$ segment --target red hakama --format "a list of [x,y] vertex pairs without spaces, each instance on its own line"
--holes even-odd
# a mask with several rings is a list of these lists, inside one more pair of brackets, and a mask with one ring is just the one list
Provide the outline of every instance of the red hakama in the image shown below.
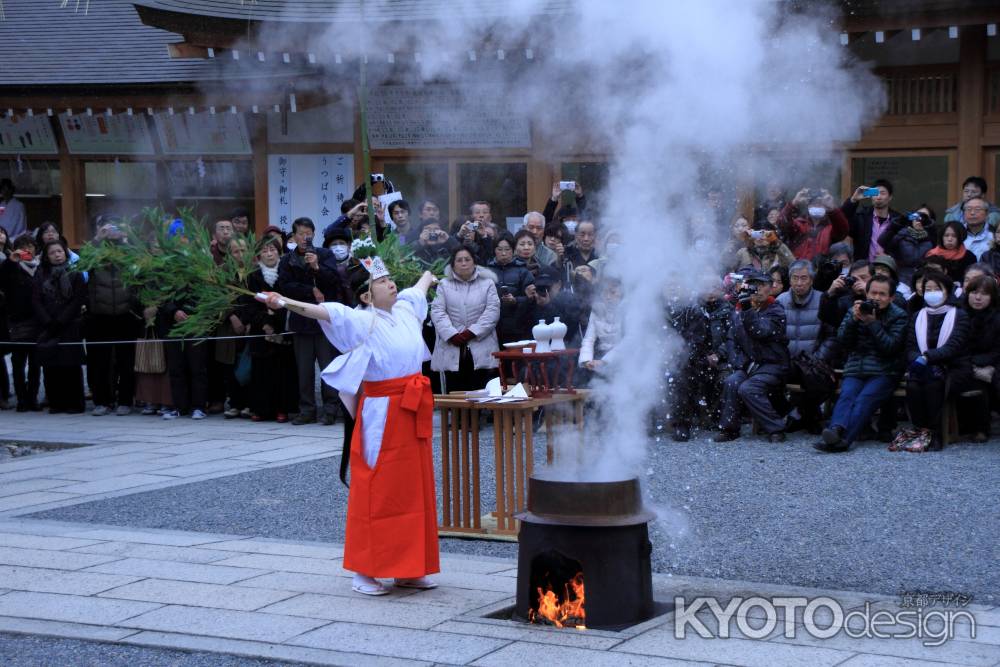
[[[433,398],[428,377],[418,374],[381,381],[365,381],[351,444],[350,480],[345,547],[343,562],[345,569],[377,578],[416,578],[440,571],[437,529],[436,496],[432,455]],[[389,397],[389,403],[381,447],[374,469],[366,463],[362,447],[364,400],[376,397]]]

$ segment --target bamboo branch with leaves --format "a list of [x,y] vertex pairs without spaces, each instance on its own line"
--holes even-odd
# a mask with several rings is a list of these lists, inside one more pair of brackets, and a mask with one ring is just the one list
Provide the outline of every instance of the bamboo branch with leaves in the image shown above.
[[176,338],[209,336],[236,307],[241,296],[254,296],[245,286],[247,277],[254,269],[254,258],[257,249],[252,238],[246,239],[246,248],[238,254],[224,250],[222,265],[217,265],[212,255],[212,238],[205,221],[196,217],[191,209],[181,209],[178,216],[179,224],[161,208],[145,209],[139,221],[124,221],[118,224],[124,235],[124,242],[111,242],[106,239],[92,241],[79,248],[80,259],[73,267],[80,271],[93,271],[115,266],[124,286],[135,289],[143,307],[154,306],[158,308],[169,302],[184,300],[188,319],[172,325],[168,335]]

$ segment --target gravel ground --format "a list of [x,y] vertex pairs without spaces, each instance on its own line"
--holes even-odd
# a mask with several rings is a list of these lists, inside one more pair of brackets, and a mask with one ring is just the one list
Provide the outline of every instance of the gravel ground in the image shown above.
[[192,652],[65,639],[0,633],[0,663],[7,667],[52,667],[58,665],[78,667],[289,667],[303,663],[279,662],[203,652]]
[[[651,526],[654,570],[660,572],[894,594],[916,590],[951,591],[972,594],[980,604],[1000,604],[1000,571],[995,566],[995,549],[1000,540],[1000,511],[995,492],[1000,465],[1000,439],[983,445],[957,444],[935,454],[889,453],[882,443],[863,443],[845,455],[823,455],[808,446],[816,437],[800,435],[778,445],[752,438],[722,445],[700,438],[687,443],[655,442],[643,474],[648,499],[661,518]],[[38,518],[310,540],[342,541],[347,493],[337,478],[339,459],[332,458],[37,513]],[[442,551],[514,557],[517,545],[503,542],[443,539]],[[492,505],[492,429],[482,433],[483,508]],[[543,460],[544,438],[536,438],[538,460]]]

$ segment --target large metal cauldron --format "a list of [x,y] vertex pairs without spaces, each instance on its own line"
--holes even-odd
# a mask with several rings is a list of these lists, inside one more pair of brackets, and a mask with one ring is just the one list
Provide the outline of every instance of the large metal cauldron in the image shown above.
[[654,615],[648,523],[655,515],[643,506],[638,479],[603,482],[577,482],[531,477],[528,486],[527,509],[515,515],[520,521],[516,617],[527,621],[539,604],[539,588],[546,590],[550,588],[558,594],[564,590],[565,583],[582,571],[586,594],[586,627],[598,629],[620,629],[649,619]]

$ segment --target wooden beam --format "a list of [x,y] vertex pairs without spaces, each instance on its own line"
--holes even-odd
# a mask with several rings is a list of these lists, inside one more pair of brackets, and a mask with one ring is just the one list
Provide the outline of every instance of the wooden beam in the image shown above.
[[885,14],[845,17],[842,26],[842,32],[855,33],[900,30],[909,30],[913,28],[930,28],[956,26],[978,27],[985,35],[985,24],[1000,22],[1000,8],[983,9],[913,12],[902,13],[897,15]]
[[959,117],[958,127],[959,131],[956,180],[949,189],[953,199],[960,189],[957,180],[973,175],[979,175],[982,170],[982,156],[981,139],[983,132],[986,60],[987,48],[985,30],[980,27],[965,27],[960,30],[960,66],[958,83]]
[[167,44],[168,53],[171,58],[183,59],[184,58],[193,58],[204,59],[208,58],[208,48],[206,47],[190,44],[186,42]]

